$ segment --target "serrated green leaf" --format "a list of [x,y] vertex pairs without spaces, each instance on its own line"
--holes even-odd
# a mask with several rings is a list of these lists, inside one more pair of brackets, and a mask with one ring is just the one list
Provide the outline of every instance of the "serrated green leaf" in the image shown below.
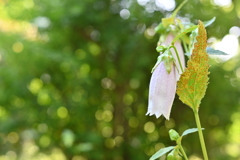
[[170,147],[163,148],[161,149],[153,155],[150,159],[150,160],[154,160],[162,156],[170,151],[174,149],[175,146],[168,146]]
[[193,109],[198,110],[199,107],[202,99],[204,97],[207,87],[209,78],[208,75],[209,64],[208,63],[209,59],[208,55],[206,51],[207,43],[207,38],[206,31],[202,22],[200,20],[199,22],[198,35],[196,38],[197,42],[194,45],[193,54],[192,52],[191,59],[187,62],[188,66],[185,71],[181,76],[179,81],[177,83],[177,94],[179,95],[179,99]]
[[[193,31],[192,32],[190,35],[190,40],[193,42],[190,44],[194,44],[196,41],[196,37],[198,34],[198,30],[197,29]],[[205,28],[206,27],[210,25],[215,21],[216,17],[213,17],[211,20],[203,22]]]
[[204,26],[206,27],[212,24],[216,19],[216,17],[213,17],[211,20],[203,22]]
[[194,25],[196,26],[193,26],[185,30],[174,38],[172,42],[172,45],[180,38],[186,34],[196,29],[197,27],[198,29],[198,25]]
[[208,47],[207,46],[206,50],[208,54],[215,55],[228,55],[228,54],[222,51],[213,49],[214,48]]
[[[183,132],[181,136],[182,137],[187,135],[198,131],[198,128],[190,128],[192,129],[188,129]],[[204,130],[204,128],[201,129]]]

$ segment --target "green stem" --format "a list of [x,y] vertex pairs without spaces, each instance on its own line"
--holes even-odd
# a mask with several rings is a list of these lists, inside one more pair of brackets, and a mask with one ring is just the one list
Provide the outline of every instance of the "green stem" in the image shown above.
[[190,55],[190,50],[189,49],[184,41],[181,42],[183,42],[183,46],[185,51],[185,53],[189,53]]
[[196,122],[197,128],[198,128],[199,138],[203,154],[204,160],[208,160],[208,157],[206,148],[203,135],[202,130],[202,129],[199,116],[198,114],[198,110],[194,109],[193,109]]
[[181,144],[179,144],[180,150],[183,155],[185,159],[186,160],[188,160],[188,158]]
[[173,44],[170,48],[173,48],[177,56],[178,62],[179,62],[182,73],[184,72],[181,61],[180,62],[180,58],[176,48]]

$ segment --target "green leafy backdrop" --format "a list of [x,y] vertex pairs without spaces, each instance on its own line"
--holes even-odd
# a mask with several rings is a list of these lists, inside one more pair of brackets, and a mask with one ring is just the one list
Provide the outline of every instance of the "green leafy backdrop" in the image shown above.
[[[157,7],[155,1],[151,0],[130,1],[126,0],[55,0],[51,1],[41,0],[9,0],[0,2],[0,158],[20,159],[107,160],[145,160],[162,147],[175,144],[169,140],[168,131],[173,128],[181,133],[186,129],[195,127],[191,110],[176,98],[173,107],[170,121],[166,121],[163,117],[159,118],[145,116],[148,99],[148,87],[151,74],[151,69],[156,61],[158,54],[155,50],[158,37],[153,30],[163,17],[171,13]],[[222,62],[212,59],[210,70],[210,82],[206,95],[201,104],[200,113],[210,159],[227,160],[225,159],[237,160],[240,156],[237,150],[240,144],[239,134],[240,110],[239,98],[240,94],[240,66],[238,54],[235,58]],[[179,13],[180,17],[186,16],[196,23],[198,19],[205,21],[215,16],[217,18],[213,25],[207,27],[208,36],[221,39],[229,30],[233,26],[239,26],[240,1],[233,1],[231,5],[225,8],[216,5],[212,2],[204,0],[194,0],[187,3]],[[183,139],[183,144],[186,148],[187,154],[193,157],[201,157],[200,145],[196,133]],[[181,0],[177,0],[175,5],[179,5]]]

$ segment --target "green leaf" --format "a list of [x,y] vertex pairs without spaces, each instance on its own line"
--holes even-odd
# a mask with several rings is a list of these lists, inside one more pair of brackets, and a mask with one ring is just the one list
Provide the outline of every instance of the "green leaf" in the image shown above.
[[162,23],[163,27],[167,28],[169,25],[174,24],[174,18],[170,17],[171,18],[162,18]]
[[208,54],[215,55],[228,55],[228,54],[222,51],[213,49],[214,48],[208,47],[207,46],[206,50]]
[[206,27],[212,24],[216,19],[216,17],[213,17],[211,20],[203,22],[204,26]]
[[[198,30],[196,29],[197,30],[193,30],[189,37],[190,37],[190,41],[193,42],[190,44],[194,44],[196,41],[196,37],[198,34]],[[213,17],[211,20],[203,22],[205,28],[206,27],[210,25],[215,21],[216,17]]]
[[198,25],[194,25],[196,26],[193,26],[185,30],[174,38],[172,42],[172,45],[180,38],[184,35],[187,34],[187,33],[192,31],[198,28]]
[[[207,46],[206,51],[207,53],[211,55],[228,55],[228,54],[222,51],[213,49],[214,48],[208,47]],[[189,53],[185,53],[185,55],[189,57],[190,56],[192,55],[188,52]]]
[[192,55],[188,52],[183,54],[187,55],[186,56],[190,57]]
[[194,48],[190,59],[187,64],[188,67],[186,68],[184,73],[181,75],[180,79],[177,83],[178,88],[177,89],[177,94],[179,95],[179,99],[193,109],[194,109],[198,110],[202,99],[204,96],[207,88],[209,77],[208,78],[209,70],[208,72],[209,66],[209,59],[208,55],[206,51],[207,43],[207,36],[206,31],[202,22],[200,20],[199,22],[198,35],[196,38],[197,42],[194,44]]
[[[182,137],[187,135],[198,131],[198,128],[193,128],[185,130],[181,136]],[[201,129],[204,130],[204,128]]]
[[163,25],[163,23],[161,23],[156,27],[154,28],[156,29],[154,29],[156,33],[158,33],[162,34],[166,32],[167,32],[167,27],[166,29]]
[[196,25],[194,23],[188,22],[182,22],[183,25],[186,26],[190,27]]
[[153,155],[150,159],[150,160],[154,160],[162,156],[175,148],[175,146],[168,146],[170,147],[163,148],[161,149]]

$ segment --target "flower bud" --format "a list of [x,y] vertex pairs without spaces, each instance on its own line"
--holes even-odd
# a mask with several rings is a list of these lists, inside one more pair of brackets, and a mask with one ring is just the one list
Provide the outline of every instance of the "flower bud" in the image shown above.
[[177,155],[176,158],[176,160],[182,160],[182,157],[179,155]]
[[176,160],[174,154],[174,150],[173,150],[168,154],[167,159],[168,160]]
[[178,149],[176,149],[172,150],[169,154],[168,153],[167,160],[182,160],[182,158],[179,154],[179,153]]
[[171,140],[173,141],[177,141],[180,137],[180,136],[175,130],[171,129],[170,131],[169,129],[169,135]]
[[161,45],[156,47],[156,51],[161,53],[165,51],[167,48],[166,46]]
[[167,50],[163,53],[165,54],[160,55],[162,56],[162,60],[164,63],[167,73],[168,73],[169,75],[172,70],[173,65],[175,60],[174,59],[172,55],[171,56],[171,51],[169,50]]

